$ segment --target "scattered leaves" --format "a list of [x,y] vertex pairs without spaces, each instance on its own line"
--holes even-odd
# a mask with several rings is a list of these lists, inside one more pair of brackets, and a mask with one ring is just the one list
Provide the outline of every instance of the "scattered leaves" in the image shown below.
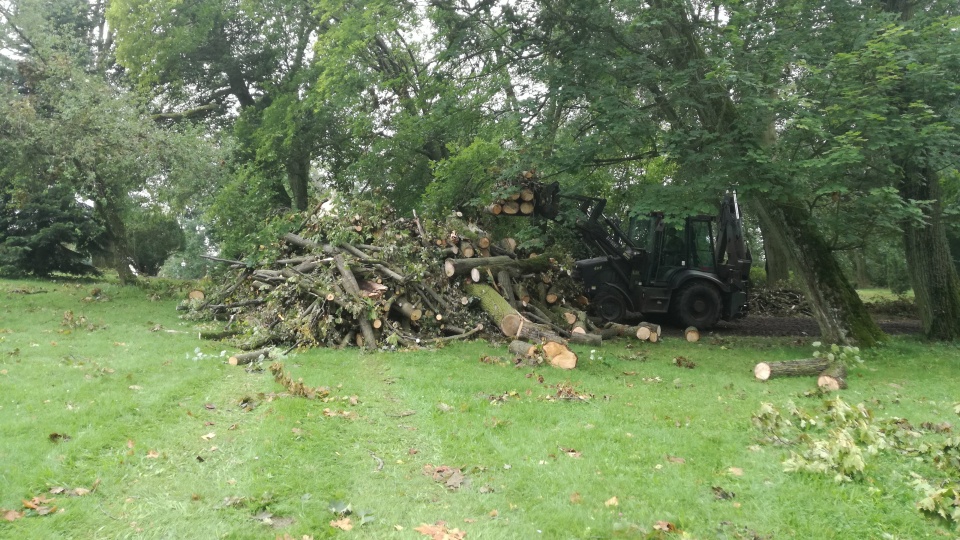
[[341,530],[348,531],[352,530],[354,526],[350,518],[348,517],[344,517],[336,520],[330,520],[330,526]]
[[669,456],[666,456],[666,460],[671,463],[680,464],[685,464],[685,459],[680,457],[671,456],[667,455]]
[[201,439],[208,440],[208,441],[213,439],[217,436],[215,432],[211,432],[209,433],[201,436]]
[[570,448],[566,448],[560,447],[560,451],[573,458],[582,458],[582,453],[574,449]]
[[581,504],[582,502],[582,497],[580,493],[578,492],[574,492],[570,495],[569,499],[572,504]]
[[729,492],[719,486],[712,486],[711,488],[716,499],[719,500],[727,500],[731,499],[735,497],[735,493]]
[[449,530],[446,526],[446,522],[439,521],[432,525],[423,524],[413,529],[425,536],[429,536],[433,540],[463,540],[466,536],[466,532],[455,528]]
[[282,362],[274,362],[269,368],[274,377],[276,382],[287,388],[292,395],[309,399],[323,398],[329,396],[329,389],[325,387],[321,387],[313,388],[305,385],[302,379],[294,380],[284,369]]
[[546,399],[550,401],[571,401],[586,402],[593,398],[593,394],[577,390],[576,385],[569,382],[562,382],[552,387],[556,389],[555,394],[546,396]]
[[14,510],[10,510],[0,509],[0,516],[1,514],[4,521],[12,522],[24,517],[24,513]]
[[443,483],[449,489],[454,490],[469,484],[469,481],[463,473],[461,469],[447,466],[434,467],[431,463],[423,466],[424,474],[431,477],[434,481]]
[[682,368],[693,369],[696,367],[696,363],[690,360],[689,360],[682,356],[678,356],[673,359],[673,364],[678,367]]
[[51,442],[55,443],[64,442],[71,440],[71,438],[69,435],[61,433],[54,432],[49,434],[49,438]]
[[662,531],[665,532],[674,533],[678,531],[677,527],[673,523],[661,520],[656,522],[653,527],[654,530]]
[[727,469],[728,473],[734,476],[743,476],[744,472],[742,468],[736,467],[731,467]]
[[618,506],[619,502],[618,498],[615,496],[609,499],[604,503],[606,507]]

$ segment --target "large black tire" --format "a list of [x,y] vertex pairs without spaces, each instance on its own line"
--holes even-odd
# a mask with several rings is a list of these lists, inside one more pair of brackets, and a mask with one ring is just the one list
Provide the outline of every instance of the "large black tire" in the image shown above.
[[673,293],[671,301],[670,312],[673,319],[682,327],[693,326],[700,330],[706,330],[712,328],[718,321],[721,313],[722,305],[720,293],[714,285],[701,281],[693,281],[684,285]]
[[591,303],[591,309],[596,316],[608,322],[620,322],[625,318],[628,312],[628,301],[621,291],[613,287],[607,286],[603,286],[598,291]]

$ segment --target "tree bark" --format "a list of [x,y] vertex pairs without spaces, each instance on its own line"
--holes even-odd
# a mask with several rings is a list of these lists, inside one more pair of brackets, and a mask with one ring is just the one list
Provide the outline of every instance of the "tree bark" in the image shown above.
[[803,204],[798,201],[775,201],[758,197],[750,207],[772,226],[767,228],[772,240],[785,246],[790,258],[790,264],[804,289],[821,333],[821,339],[827,342],[840,344],[855,342],[862,346],[871,346],[885,339],[885,336],[870,316],[856,291],[846,277]]
[[789,281],[789,255],[784,248],[782,244],[773,240],[774,233],[771,229],[776,225],[768,223],[762,217],[759,221],[765,258],[766,282],[767,286],[775,286],[779,284],[783,284]]
[[814,376],[820,374],[830,365],[830,361],[824,358],[811,358],[805,359],[788,361],[772,362],[762,362],[757,364],[754,369],[755,377],[759,380],[764,381],[775,378],[784,377],[807,376]]
[[900,185],[900,194],[906,200],[927,200],[933,202],[924,211],[925,223],[918,224],[911,221],[904,223],[905,254],[911,283],[925,336],[932,340],[952,341],[960,337],[960,279],[954,266],[942,217],[941,195],[938,175],[932,170],[912,170],[908,165]]
[[495,271],[503,269],[511,269],[523,272],[544,272],[550,269],[552,264],[548,257],[538,257],[527,259],[513,259],[507,256],[496,256],[494,257],[479,257],[468,259],[447,259],[444,264],[445,274],[449,277],[468,273],[475,268],[488,268]]

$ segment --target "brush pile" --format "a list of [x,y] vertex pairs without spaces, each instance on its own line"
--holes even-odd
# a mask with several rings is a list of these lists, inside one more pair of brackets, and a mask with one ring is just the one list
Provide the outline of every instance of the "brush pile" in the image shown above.
[[[221,338],[235,334],[239,347],[250,350],[278,344],[293,347],[334,347],[359,346],[367,349],[409,347],[473,337],[524,339],[539,345],[548,342],[566,344],[568,340],[599,345],[602,335],[583,312],[587,302],[576,283],[556,260],[540,255],[519,252],[516,242],[509,238],[495,239],[477,226],[454,215],[443,222],[397,217],[388,206],[364,201],[328,201],[316,208],[294,231],[283,234],[274,245],[262,247],[265,254],[257,264],[218,259],[232,269],[220,288],[183,304],[193,318],[227,321],[226,329],[208,332],[204,337]],[[603,334],[611,338],[619,333],[608,329]]]

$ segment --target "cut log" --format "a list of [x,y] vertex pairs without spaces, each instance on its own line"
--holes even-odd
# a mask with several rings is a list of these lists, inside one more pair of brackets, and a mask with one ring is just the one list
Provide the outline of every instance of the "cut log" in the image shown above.
[[554,342],[548,342],[543,344],[543,351],[549,362],[552,366],[563,369],[575,369],[578,359],[577,355],[571,350],[563,344]]
[[235,366],[248,364],[258,360],[261,356],[265,359],[269,358],[271,348],[265,348],[245,353],[237,354],[229,357],[228,362],[231,365]]
[[487,208],[487,212],[494,215],[500,215],[503,211],[502,204],[498,203],[491,203]]
[[203,300],[205,299],[205,295],[203,291],[199,290],[191,290],[188,294],[188,298],[191,300]]
[[463,257],[468,258],[473,258],[476,252],[473,246],[469,241],[463,240],[460,244],[460,249]]
[[551,305],[556,303],[560,300],[560,295],[558,291],[554,288],[550,288],[547,292],[544,298],[547,304]]
[[533,214],[535,206],[533,202],[521,202],[519,206],[519,213],[525,215],[529,215]]
[[508,351],[517,356],[528,357],[533,357],[536,353],[536,346],[527,342],[519,340],[514,340],[508,345]]
[[651,332],[649,328],[642,326],[637,326],[635,335],[638,339],[642,341],[648,341],[651,335]]
[[519,214],[520,210],[520,203],[512,200],[507,200],[502,205],[502,213],[508,215],[515,215]]
[[479,300],[481,307],[493,320],[507,336],[514,337],[516,333],[508,333],[504,326],[504,322],[509,319],[507,328],[512,329],[520,324],[521,316],[495,289],[487,285],[477,284],[466,285],[466,292]]
[[391,308],[407,319],[414,322],[418,321],[422,318],[423,314],[422,310],[418,308],[408,300],[404,298],[399,298],[392,304]]
[[839,363],[833,363],[826,368],[818,377],[817,382],[818,386],[825,391],[835,391],[847,388],[846,378],[847,374],[845,366]]
[[478,257],[467,259],[446,259],[444,263],[444,272],[447,277],[469,274],[472,269],[489,269],[495,273],[503,269],[512,269],[524,273],[536,273],[549,270],[552,266],[551,260],[547,257],[539,257],[531,259],[514,259],[507,256],[495,256],[493,257]]
[[520,200],[527,202],[533,201],[536,195],[533,189],[528,188],[524,188],[519,192]]
[[700,331],[695,327],[691,326],[684,329],[684,335],[687,342],[695,342],[699,341],[700,337]]
[[652,323],[644,322],[638,323],[638,327],[644,327],[650,330],[651,333],[659,337],[662,335],[662,330],[660,325]]
[[782,377],[807,376],[814,376],[820,374],[829,366],[830,362],[824,358],[810,358],[797,360],[774,362],[762,362],[757,364],[754,369],[755,377],[759,380],[764,381],[775,378]]
[[600,334],[592,333],[582,333],[574,332],[570,334],[569,340],[570,342],[584,345],[598,346],[602,345],[603,338]]
[[482,236],[477,239],[477,244],[480,249],[488,249],[490,246],[491,242],[489,237],[487,236]]
[[646,339],[651,343],[657,343],[660,339],[660,335],[655,332],[651,332],[648,338]]

